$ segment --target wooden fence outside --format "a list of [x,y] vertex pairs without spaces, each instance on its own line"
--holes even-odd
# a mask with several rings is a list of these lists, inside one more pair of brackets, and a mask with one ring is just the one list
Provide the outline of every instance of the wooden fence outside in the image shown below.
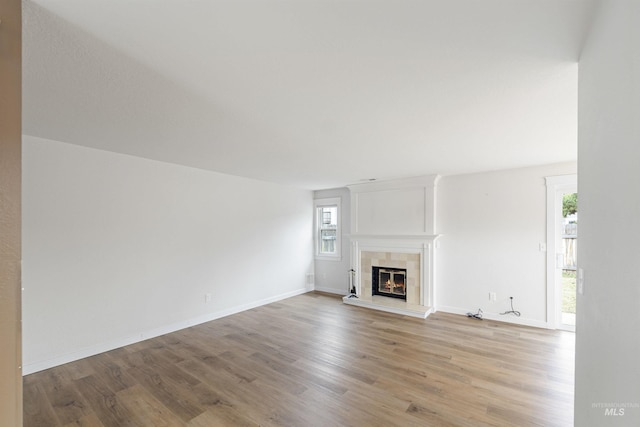
[[576,270],[577,264],[577,223],[573,222],[564,225],[563,236],[563,269],[568,270]]

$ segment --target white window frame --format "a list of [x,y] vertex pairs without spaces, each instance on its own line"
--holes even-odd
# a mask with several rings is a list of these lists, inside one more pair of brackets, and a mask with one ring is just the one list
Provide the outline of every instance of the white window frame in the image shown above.
[[[315,258],[322,260],[341,261],[341,246],[342,238],[341,234],[342,224],[341,197],[333,198],[314,199],[314,248]],[[320,218],[320,208],[324,208],[327,207],[337,207],[337,216],[336,220],[337,224],[336,230],[335,253],[332,254],[320,253],[320,231],[322,222],[322,218]]]

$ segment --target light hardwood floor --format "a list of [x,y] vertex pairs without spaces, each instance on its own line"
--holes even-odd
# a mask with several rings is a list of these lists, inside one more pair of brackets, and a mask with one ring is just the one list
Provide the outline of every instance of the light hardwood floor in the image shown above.
[[344,305],[338,297],[317,293],[309,293],[24,377],[24,425],[28,427],[63,426],[421,426],[571,426],[573,421],[574,334],[558,332],[437,313],[423,320]]

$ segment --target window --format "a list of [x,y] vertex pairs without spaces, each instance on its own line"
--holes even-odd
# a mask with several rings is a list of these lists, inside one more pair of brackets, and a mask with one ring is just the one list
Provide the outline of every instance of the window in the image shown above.
[[319,254],[335,254],[336,249],[337,227],[337,207],[320,207],[319,209],[322,216],[322,223],[319,232],[320,243],[319,248]]
[[330,199],[318,199],[314,201],[315,211],[315,224],[316,232],[315,236],[316,254],[316,258],[322,258],[340,260],[340,248],[341,244],[340,233],[340,198],[332,198]]

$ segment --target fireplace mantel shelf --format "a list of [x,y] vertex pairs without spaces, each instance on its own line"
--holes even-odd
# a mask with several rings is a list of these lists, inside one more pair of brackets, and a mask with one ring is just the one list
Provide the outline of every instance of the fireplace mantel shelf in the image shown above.
[[353,233],[346,236],[351,239],[370,240],[370,239],[391,240],[418,240],[435,241],[443,235],[441,234],[434,234],[436,235],[428,234],[371,234],[357,233]]
[[346,304],[368,308],[412,317],[423,318],[423,319],[433,312],[432,307],[409,304],[403,301],[391,298],[380,296],[373,296],[372,301],[365,300],[358,298],[349,298],[349,296],[343,297],[343,302]]

